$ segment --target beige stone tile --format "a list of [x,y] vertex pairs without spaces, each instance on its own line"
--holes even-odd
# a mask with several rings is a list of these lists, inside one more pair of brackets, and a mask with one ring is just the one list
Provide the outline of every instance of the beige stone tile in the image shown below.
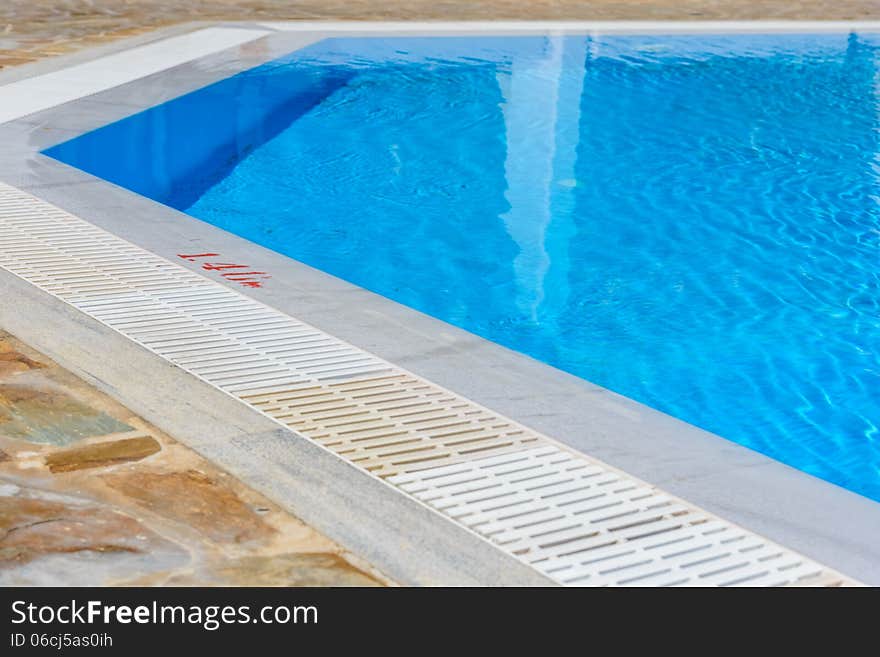
[[[324,536],[109,398],[14,338],[0,331],[0,585],[159,585],[173,583],[179,585],[379,586],[389,582]],[[4,431],[3,414],[17,408],[18,431]],[[53,434],[58,440],[33,440],[29,427]]]
[[836,20],[880,18],[880,4],[875,0],[475,0],[422,0],[390,1],[368,0],[188,0],[184,2],[168,0],[5,0],[0,5],[0,68],[66,52],[169,25],[196,20],[217,20],[244,21],[315,19],[340,20],[470,20],[508,19],[596,20],[635,19],[649,20],[788,19]]

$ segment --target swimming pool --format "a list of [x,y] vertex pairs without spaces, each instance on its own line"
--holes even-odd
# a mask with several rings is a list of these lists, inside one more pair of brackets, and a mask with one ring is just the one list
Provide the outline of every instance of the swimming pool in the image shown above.
[[333,38],[54,147],[47,154],[342,278],[618,392],[864,495],[880,500],[880,264],[878,36],[870,34],[779,35],[742,34],[673,36]]

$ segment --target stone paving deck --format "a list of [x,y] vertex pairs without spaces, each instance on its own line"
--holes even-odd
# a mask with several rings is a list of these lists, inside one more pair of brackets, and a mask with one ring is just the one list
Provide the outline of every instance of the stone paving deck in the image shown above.
[[4,0],[0,5],[0,69],[182,22],[221,20],[487,20],[491,19],[552,20],[706,20],[731,19],[864,20],[880,18],[880,4],[875,0],[447,0],[394,0],[382,2],[371,0]]
[[98,391],[6,333],[0,332],[0,585],[182,585],[377,586],[385,582],[340,547]]

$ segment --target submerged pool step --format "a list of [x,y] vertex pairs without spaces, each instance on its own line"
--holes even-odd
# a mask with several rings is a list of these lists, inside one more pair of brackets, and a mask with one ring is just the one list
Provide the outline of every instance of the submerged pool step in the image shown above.
[[564,585],[830,585],[852,583],[847,578],[809,559],[721,519],[328,334],[136,246],[24,192],[0,182],[0,267],[35,285],[196,376],[418,500]]

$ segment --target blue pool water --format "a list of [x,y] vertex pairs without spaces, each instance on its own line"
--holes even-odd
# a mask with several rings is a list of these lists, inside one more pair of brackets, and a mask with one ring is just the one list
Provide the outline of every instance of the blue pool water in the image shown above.
[[794,35],[331,39],[53,148],[48,154],[294,258],[659,409],[839,485],[880,501],[880,36],[866,34]]

